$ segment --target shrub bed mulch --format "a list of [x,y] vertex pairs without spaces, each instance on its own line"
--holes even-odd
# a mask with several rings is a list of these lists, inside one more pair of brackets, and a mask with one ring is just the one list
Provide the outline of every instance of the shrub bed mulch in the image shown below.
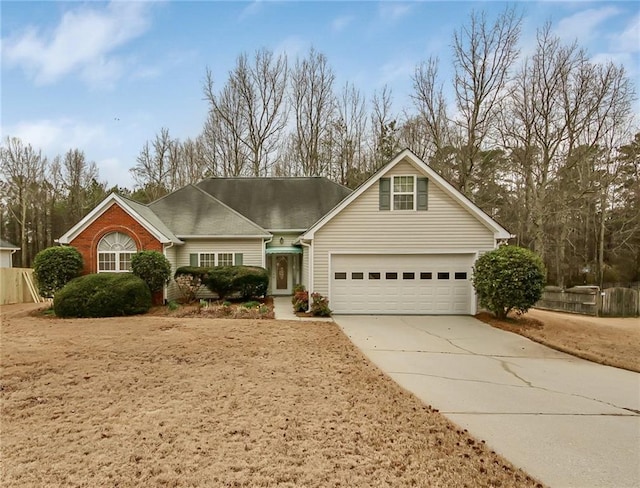
[[265,298],[248,301],[208,301],[189,304],[180,304],[173,310],[167,305],[153,308],[149,313],[158,316],[181,317],[219,318],[236,319],[274,319],[275,317],[273,298],[269,296]]

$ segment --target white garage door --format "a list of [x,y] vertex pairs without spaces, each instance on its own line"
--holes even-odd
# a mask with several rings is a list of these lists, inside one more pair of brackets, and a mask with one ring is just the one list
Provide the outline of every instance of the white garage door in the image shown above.
[[431,254],[429,255],[333,255],[331,259],[331,275],[330,306],[335,313],[367,314],[471,314],[472,285],[471,280],[471,271],[475,256],[470,254]]

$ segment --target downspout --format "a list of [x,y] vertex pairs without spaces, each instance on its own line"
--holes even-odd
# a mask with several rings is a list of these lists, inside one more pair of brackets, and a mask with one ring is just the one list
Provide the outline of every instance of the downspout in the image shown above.
[[[174,242],[172,241],[171,241],[168,246],[163,245],[163,254],[168,261],[167,253],[166,251],[174,246]],[[163,300],[166,304],[167,301],[168,287],[166,283],[163,288]]]
[[[271,237],[267,239],[263,238],[262,255],[262,268],[267,269],[266,262],[266,246],[267,244],[272,242],[274,238],[272,234]],[[273,291],[272,290],[271,275],[271,270],[269,270],[269,284],[268,289],[269,287],[268,293]]]
[[268,239],[264,239],[263,237],[262,262],[262,267],[266,269],[266,246],[267,244],[272,242],[273,240],[273,235]]
[[306,312],[310,312],[311,306],[311,296],[313,292],[313,283],[314,285],[313,276],[313,262],[314,264],[313,255],[313,248],[312,246],[313,240],[311,244],[306,243],[301,238],[300,243],[301,245],[309,248],[309,281],[308,300],[308,304]]

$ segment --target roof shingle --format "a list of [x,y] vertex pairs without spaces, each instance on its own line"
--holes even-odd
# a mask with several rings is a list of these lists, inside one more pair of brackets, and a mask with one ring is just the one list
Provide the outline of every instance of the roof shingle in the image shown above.
[[350,194],[351,190],[324,177],[269,177],[265,178],[245,177],[235,178],[211,178],[202,181],[196,185],[209,194],[240,213],[263,228],[269,230],[306,230]]

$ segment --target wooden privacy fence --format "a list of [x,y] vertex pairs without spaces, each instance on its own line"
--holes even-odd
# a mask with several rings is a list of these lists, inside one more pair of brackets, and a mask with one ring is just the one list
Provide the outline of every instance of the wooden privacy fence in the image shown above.
[[640,293],[636,290],[628,288],[623,288],[617,287],[603,290],[600,306],[599,314],[603,316],[612,316],[627,317],[640,315]]
[[596,286],[581,286],[564,290],[557,287],[546,287],[540,300],[535,304],[535,308],[597,316],[631,317],[640,315],[639,291],[633,289],[625,288],[609,288],[602,291]]
[[557,287],[546,287],[540,300],[535,305],[536,308],[598,316],[598,310],[599,288],[595,287],[578,287],[565,290]]
[[39,295],[33,279],[33,270],[30,268],[0,268],[0,305],[35,302],[44,302],[45,300]]

